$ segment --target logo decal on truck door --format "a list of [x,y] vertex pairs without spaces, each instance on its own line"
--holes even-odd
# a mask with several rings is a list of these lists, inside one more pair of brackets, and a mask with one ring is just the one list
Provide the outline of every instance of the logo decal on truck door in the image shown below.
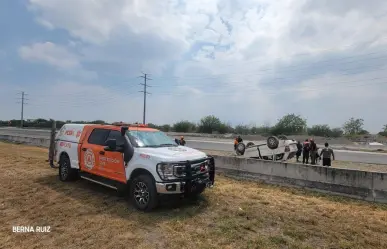
[[85,151],[84,156],[84,164],[86,168],[90,170],[94,167],[95,163],[95,159],[93,151],[91,149],[87,149],[87,151]]

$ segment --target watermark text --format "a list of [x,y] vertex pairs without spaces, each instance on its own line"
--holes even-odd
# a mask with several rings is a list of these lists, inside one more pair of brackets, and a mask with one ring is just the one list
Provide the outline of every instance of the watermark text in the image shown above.
[[49,226],[12,226],[12,232],[17,233],[50,233],[51,231],[51,227]]

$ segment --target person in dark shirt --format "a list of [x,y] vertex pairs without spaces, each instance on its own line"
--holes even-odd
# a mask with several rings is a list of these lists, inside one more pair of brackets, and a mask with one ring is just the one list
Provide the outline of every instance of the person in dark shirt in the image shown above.
[[311,164],[314,165],[316,164],[317,154],[317,146],[313,139],[311,139],[310,142],[310,150]]
[[303,153],[302,151],[303,157],[303,164],[306,164],[304,163],[308,164],[309,162],[309,158],[310,144],[308,139],[306,139],[303,145]]
[[296,158],[297,162],[301,162],[299,160],[300,155],[301,157],[302,151],[302,145],[300,141],[297,142],[297,147]]
[[332,149],[328,147],[330,145],[327,143],[325,143],[325,148],[323,148],[320,154],[320,158],[322,155],[322,165],[325,166],[331,166],[331,157],[334,161],[335,159],[334,153]]

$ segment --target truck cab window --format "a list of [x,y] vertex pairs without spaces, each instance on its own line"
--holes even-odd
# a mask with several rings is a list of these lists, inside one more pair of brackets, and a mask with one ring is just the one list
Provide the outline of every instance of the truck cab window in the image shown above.
[[117,146],[124,146],[125,140],[124,140],[125,138],[123,137],[119,131],[111,130],[107,139],[107,140],[110,139],[116,139],[117,143]]
[[105,142],[108,136],[110,131],[106,129],[94,129],[89,137],[88,142],[89,144],[93,144],[98,145],[105,146]]

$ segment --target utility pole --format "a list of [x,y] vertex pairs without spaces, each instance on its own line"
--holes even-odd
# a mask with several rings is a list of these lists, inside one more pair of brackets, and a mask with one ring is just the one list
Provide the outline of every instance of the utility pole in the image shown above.
[[147,77],[148,74],[144,73],[143,73],[144,75],[139,77],[144,78],[144,83],[141,83],[139,84],[144,86],[143,91],[139,91],[139,92],[143,92],[144,96],[143,102],[144,100],[143,107],[143,124],[145,124],[146,120],[146,98],[147,94],[151,94],[148,92],[147,91],[147,87],[152,87],[147,84],[147,80],[153,80]]
[[21,115],[20,124],[20,128],[23,128],[24,116],[24,105],[28,104],[24,102],[28,99],[25,98],[25,96],[29,94],[27,94],[23,91],[19,94],[21,94],[21,102],[17,102],[17,103],[21,103]]

